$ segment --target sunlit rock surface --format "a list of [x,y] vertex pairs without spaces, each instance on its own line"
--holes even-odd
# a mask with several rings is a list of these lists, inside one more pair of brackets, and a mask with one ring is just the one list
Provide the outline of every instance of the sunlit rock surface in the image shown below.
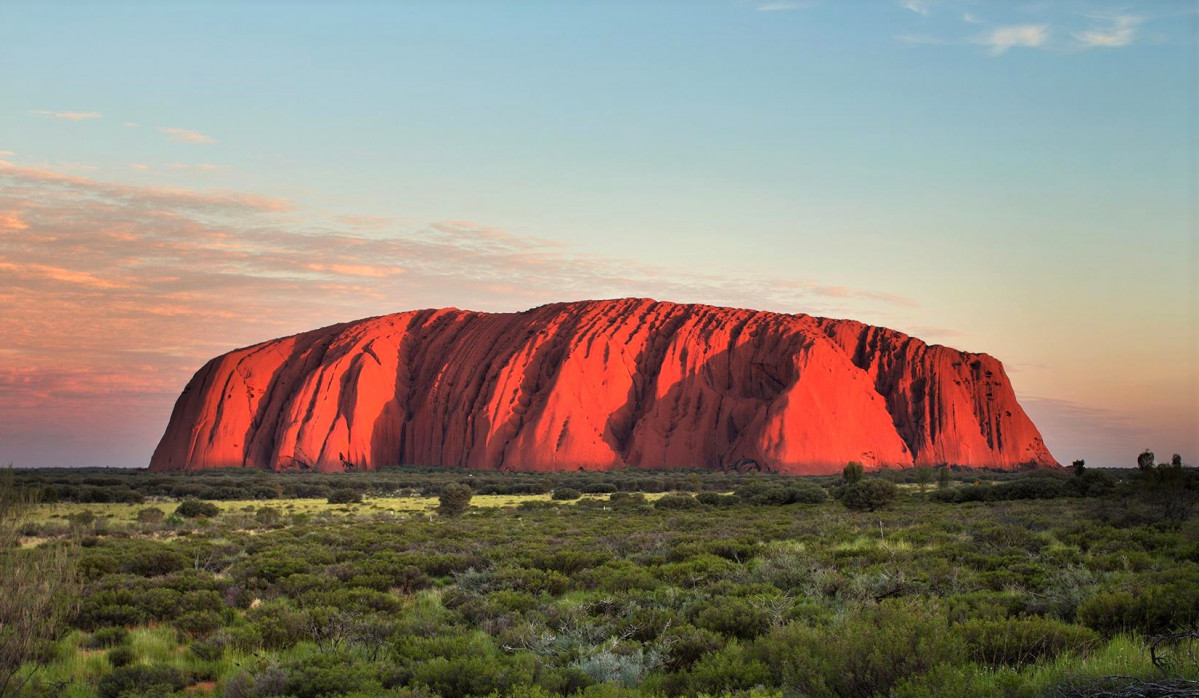
[[677,467],[758,468],[797,474],[831,473],[853,460],[873,469],[944,463],[981,467],[1056,465],[1035,426],[1020,406],[999,360],[927,343],[899,332],[851,321],[636,299],[549,304],[520,313],[494,314],[445,309],[407,312],[336,325],[238,350],[213,359],[196,373],[179,398],[149,467],[159,471],[235,467],[336,471],[394,465],[432,465],[486,469],[543,470]]

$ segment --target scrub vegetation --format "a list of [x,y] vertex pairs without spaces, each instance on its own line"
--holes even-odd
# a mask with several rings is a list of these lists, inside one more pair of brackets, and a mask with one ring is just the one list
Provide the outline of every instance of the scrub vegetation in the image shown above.
[[3,511],[5,593],[18,575],[53,566],[55,583],[24,585],[53,612],[26,629],[17,648],[9,617],[0,619],[0,658],[9,663],[2,695],[87,697],[148,696],[410,696],[984,696],[1174,695],[1198,689],[1199,526],[1192,517],[1199,481],[1193,468],[1149,464],[1122,472],[1085,468],[1009,473],[931,469],[800,478],[769,474],[678,470],[593,473],[481,473],[440,469],[389,469],[375,473],[281,474],[242,471],[171,475],[134,471],[16,471],[7,491],[18,505]]

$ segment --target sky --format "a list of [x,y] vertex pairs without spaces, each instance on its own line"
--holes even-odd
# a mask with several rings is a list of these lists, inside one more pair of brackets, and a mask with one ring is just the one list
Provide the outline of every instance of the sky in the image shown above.
[[574,2],[7,2],[0,3],[0,465],[145,467],[185,382],[208,358],[237,347],[350,319],[431,306],[511,312],[554,301],[633,296],[852,318],[1002,360],[1019,398],[1059,461],[1130,467],[1144,448],[1199,463],[1199,6],[1187,0],[1030,2],[969,0]]

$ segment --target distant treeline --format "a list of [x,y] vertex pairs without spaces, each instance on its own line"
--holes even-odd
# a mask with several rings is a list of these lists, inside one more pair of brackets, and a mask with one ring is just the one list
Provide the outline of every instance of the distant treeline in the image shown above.
[[[15,484],[38,491],[41,502],[118,503],[139,504],[153,499],[252,500],[336,497],[337,493],[352,492],[365,496],[436,496],[450,483],[465,483],[478,495],[530,495],[572,489],[584,494],[687,492],[692,494],[742,491],[748,486],[784,492],[800,482],[828,490],[834,497],[843,482],[841,475],[801,477],[759,472],[740,473],[699,469],[526,472],[473,471],[464,469],[406,467],[331,474],[232,469],[187,473],[154,473],[144,470],[76,469],[26,469],[13,471]],[[946,467],[868,472],[867,479],[879,479],[930,491],[929,498],[939,502],[991,501],[1069,497],[1098,497],[1140,488],[1147,472],[1133,469],[1043,469],[1020,472],[965,469]],[[1194,468],[1181,470],[1177,486],[1192,490],[1197,487]]]

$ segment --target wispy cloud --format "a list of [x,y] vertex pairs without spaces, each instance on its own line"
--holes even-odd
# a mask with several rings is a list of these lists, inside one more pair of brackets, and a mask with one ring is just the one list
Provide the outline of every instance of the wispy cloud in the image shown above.
[[925,17],[929,15],[934,4],[934,0],[899,0],[898,5],[903,8],[921,15]]
[[1134,42],[1138,26],[1144,21],[1142,17],[1130,15],[1118,15],[1109,17],[1094,17],[1100,25],[1089,30],[1071,34],[1081,47],[1100,47],[1111,48],[1127,46]]
[[136,128],[140,127],[140,124],[136,122],[130,122],[128,121],[123,123],[123,126],[127,128]]
[[813,2],[785,1],[780,1],[776,2],[763,2],[756,5],[755,10],[762,12],[785,11],[803,9],[812,6]]
[[983,20],[973,14],[969,12],[965,12],[962,16],[962,20],[967,23],[972,24],[982,24]]
[[977,43],[986,46],[992,55],[1000,55],[1015,47],[1025,47],[1034,48],[1044,46],[1048,40],[1050,32],[1048,25],[1035,25],[1029,24],[998,27],[978,39]]
[[215,143],[214,139],[197,131],[180,128],[167,128],[165,127],[158,130],[167,135],[170,140],[178,142],[197,144]]
[[95,112],[81,112],[77,111],[61,112],[46,110],[31,110],[29,113],[33,115],[42,116],[58,120],[73,121],[79,121],[102,118],[102,114]]

